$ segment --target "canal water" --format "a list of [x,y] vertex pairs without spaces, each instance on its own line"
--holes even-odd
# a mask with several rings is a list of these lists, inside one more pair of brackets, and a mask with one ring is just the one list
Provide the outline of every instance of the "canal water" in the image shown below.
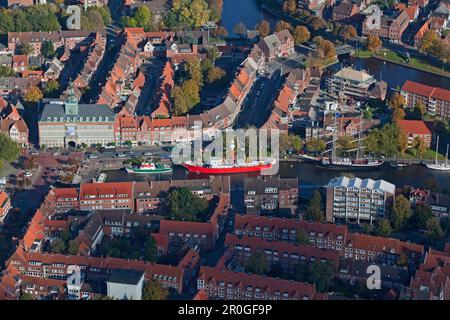
[[[441,172],[430,170],[421,165],[414,165],[404,168],[394,168],[384,164],[383,167],[372,171],[363,171],[353,172],[352,175],[360,178],[383,179],[398,186],[408,185],[412,185],[417,187],[421,186],[423,181],[428,178],[432,178],[436,179],[442,188],[450,188],[450,172]],[[337,176],[345,174],[337,170],[330,170],[319,167],[314,164],[299,162],[281,162],[279,173],[280,177],[293,178],[298,177],[299,185],[306,188],[316,186],[322,186],[328,183],[328,181]],[[182,167],[176,165],[172,174],[151,175],[133,174],[129,174],[124,170],[104,171],[107,175],[106,182],[133,181],[160,180],[205,178],[209,176],[190,174]],[[251,174],[245,175],[230,175],[233,188],[243,188],[244,176],[252,176]]]
[[[450,78],[440,76],[418,70],[405,67],[397,64],[386,62],[373,58],[364,59],[354,57],[344,56],[339,59],[343,62],[329,67],[330,71],[336,71],[342,66],[347,65],[351,65],[358,70],[365,70],[371,74],[379,80],[381,79],[387,82],[388,86],[392,88],[401,87],[406,80],[410,80],[429,85],[450,89]],[[273,28],[277,21],[270,15],[266,13],[261,9],[261,3],[257,0],[225,0],[223,6],[223,12],[221,24],[232,34],[233,27],[239,22],[242,22],[250,29],[263,19],[268,20]]]

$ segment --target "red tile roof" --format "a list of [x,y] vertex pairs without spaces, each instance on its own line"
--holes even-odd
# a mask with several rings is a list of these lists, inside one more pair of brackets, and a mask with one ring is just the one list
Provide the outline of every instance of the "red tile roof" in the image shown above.
[[419,120],[399,120],[398,123],[399,128],[407,135],[411,134],[422,135],[430,135],[433,133],[432,132],[429,128],[426,122]]
[[450,102],[450,90],[442,88],[434,87],[419,83],[413,81],[407,80],[401,89],[402,91],[412,93],[426,97],[433,98],[445,101]]

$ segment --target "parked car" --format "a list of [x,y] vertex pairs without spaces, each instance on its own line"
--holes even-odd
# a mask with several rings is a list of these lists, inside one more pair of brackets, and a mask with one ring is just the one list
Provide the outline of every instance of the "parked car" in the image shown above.
[[92,159],[96,159],[99,157],[97,155],[93,154],[89,155],[89,158]]
[[24,176],[27,177],[31,177],[32,175],[33,174],[29,171],[25,171]]
[[126,157],[126,154],[124,153],[119,153],[118,152],[117,157],[122,158]]
[[143,155],[146,156],[151,156],[152,154],[153,153],[146,151],[148,152],[144,152]]

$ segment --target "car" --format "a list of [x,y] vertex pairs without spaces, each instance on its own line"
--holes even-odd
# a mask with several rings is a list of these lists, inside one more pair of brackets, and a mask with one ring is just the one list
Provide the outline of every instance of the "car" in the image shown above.
[[61,153],[57,151],[55,151],[51,154],[54,156],[58,156],[62,154]]
[[92,159],[96,159],[99,157],[97,155],[93,154],[89,155],[89,158]]
[[27,177],[31,177],[32,175],[33,174],[29,171],[25,171],[24,176]]
[[117,156],[117,157],[122,158],[126,157],[126,154],[122,153],[118,153]]
[[153,153],[146,151],[148,152],[144,152],[143,155],[146,156],[151,156],[152,154]]
[[32,155],[36,155],[40,154],[36,151],[31,151],[30,155],[31,154]]

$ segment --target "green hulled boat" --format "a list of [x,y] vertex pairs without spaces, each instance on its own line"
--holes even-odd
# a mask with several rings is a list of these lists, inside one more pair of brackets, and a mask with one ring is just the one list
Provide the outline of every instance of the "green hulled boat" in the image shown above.
[[169,173],[173,172],[171,167],[160,164],[146,163],[142,163],[139,167],[135,166],[129,166],[125,168],[128,173],[141,174],[160,174]]

